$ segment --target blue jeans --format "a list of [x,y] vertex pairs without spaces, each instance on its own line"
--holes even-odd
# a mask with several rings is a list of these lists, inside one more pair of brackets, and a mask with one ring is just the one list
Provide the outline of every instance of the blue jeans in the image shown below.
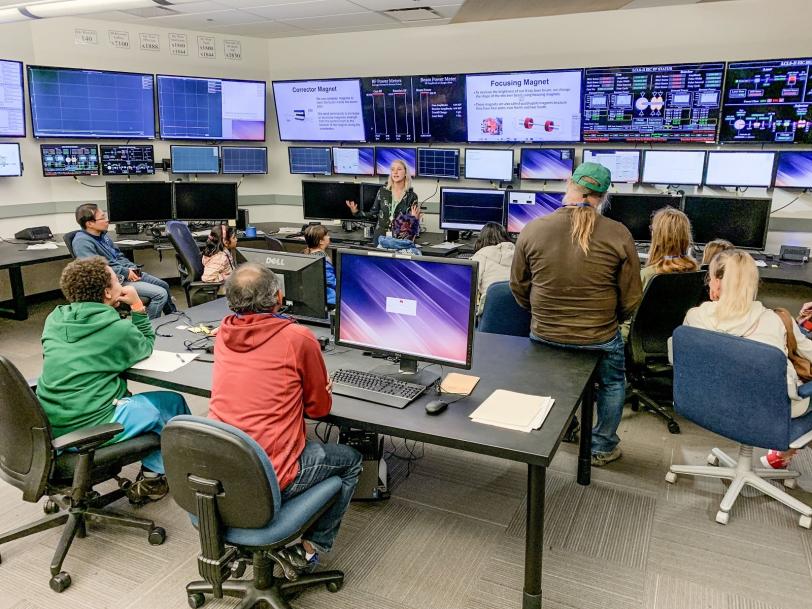
[[603,352],[598,364],[597,421],[592,430],[592,454],[611,452],[620,442],[617,432],[622,416],[625,399],[625,355],[623,339],[618,331],[613,339],[605,343],[586,345],[574,345],[551,342],[530,334],[531,340],[558,347],[577,350],[595,350]]
[[173,311],[174,307],[171,300],[168,283],[147,273],[142,273],[140,280],[135,282],[125,281],[122,285],[130,285],[134,287],[139,297],[146,297],[150,298],[150,302],[147,308],[147,314],[150,319],[159,318],[162,312],[169,313]]
[[299,472],[296,477],[282,492],[282,502],[290,499],[332,476],[341,476],[342,486],[338,500],[314,522],[302,537],[309,542],[320,552],[329,552],[332,548],[340,526],[341,520],[348,507],[362,470],[362,455],[352,447],[341,444],[325,444],[315,441],[308,440],[299,458]]
[[[124,427],[124,431],[115,438],[113,442],[120,442],[148,432],[160,434],[168,421],[175,416],[183,414],[191,414],[183,396],[177,393],[169,391],[152,391],[138,394],[120,399],[117,404],[112,422],[121,423]],[[142,465],[153,472],[164,474],[165,470],[160,450],[156,450],[145,457],[142,461]]]

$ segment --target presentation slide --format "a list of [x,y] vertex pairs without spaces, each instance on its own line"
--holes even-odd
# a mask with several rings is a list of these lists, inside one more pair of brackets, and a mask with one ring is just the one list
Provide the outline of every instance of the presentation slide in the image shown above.
[[0,136],[9,137],[25,137],[25,131],[22,63],[16,61],[0,60]]
[[415,141],[414,126],[414,115],[412,103],[412,77],[408,76],[400,77],[381,77],[363,78],[361,82],[363,102],[364,120],[366,128],[366,142],[382,142],[403,143]]
[[583,152],[583,162],[594,162],[602,165],[611,171],[612,183],[635,183],[639,182],[640,176],[640,165],[641,151],[637,150],[616,150],[594,149],[585,149]]
[[15,143],[0,143],[0,177],[13,177],[22,175],[22,170],[19,144]]
[[466,75],[466,103],[468,142],[578,142],[581,138],[581,70],[567,71],[498,73]]
[[416,76],[412,78],[413,90],[413,100],[417,142],[467,142],[465,91],[465,75],[455,75],[427,76]]
[[275,81],[273,85],[280,139],[284,141],[336,141],[361,142],[365,141],[365,133],[362,108],[360,81],[356,79],[343,80]]

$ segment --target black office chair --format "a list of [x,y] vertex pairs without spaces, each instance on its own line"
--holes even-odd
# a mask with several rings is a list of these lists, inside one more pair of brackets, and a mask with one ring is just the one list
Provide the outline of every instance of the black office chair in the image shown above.
[[521,307],[516,301],[510,289],[508,281],[492,283],[486,292],[484,308],[477,329],[482,332],[528,337],[530,332],[531,313]]
[[[342,587],[344,575],[339,571],[324,571],[309,575],[299,575],[275,552],[301,536],[318,517],[336,501],[341,489],[341,477],[332,476],[283,504],[275,472],[266,453],[251,437],[235,427],[206,418],[183,415],[172,419],[162,432],[162,452],[172,496],[178,505],[189,513],[199,532],[201,552],[198,556],[198,570],[203,579],[186,585],[189,605],[196,609],[204,604],[206,593],[218,598],[225,596],[242,598],[241,609],[267,605],[272,609],[291,609],[286,598],[304,588],[325,583],[329,591],[336,592]],[[226,581],[233,576],[240,578],[247,562],[253,563],[253,581]],[[273,576],[274,561],[281,566],[290,579],[281,581]]]
[[282,242],[277,238],[267,235],[266,234],[265,239],[268,250],[282,252],[286,251]]
[[[70,575],[62,570],[63,562],[75,536],[82,538],[87,535],[86,520],[142,529],[148,532],[148,542],[153,545],[161,545],[165,539],[165,530],[155,526],[153,521],[110,511],[101,508],[123,497],[131,481],[118,476],[123,466],[137,462],[160,447],[159,435],[147,434],[107,446],[102,446],[124,430],[120,423],[112,423],[79,430],[54,438],[46,415],[31,388],[15,366],[0,355],[0,478],[22,491],[24,501],[36,503],[44,496],[50,497],[44,506],[45,518],[0,535],[1,544],[66,524],[50,566],[51,575],[50,586],[55,592],[63,592],[71,583]],[[95,485],[111,479],[117,480],[119,488],[104,495],[92,490]]]
[[630,387],[627,398],[634,410],[638,410],[642,401],[644,408],[665,419],[670,434],[680,433],[679,425],[672,413],[673,406],[672,393],[672,368],[668,361],[668,349],[667,342],[676,327],[681,325],[688,310],[704,301],[706,271],[689,272],[661,274],[655,275],[648,284],[639,307],[632,317],[629,336],[626,346],[627,373]]
[[187,303],[189,307],[216,299],[223,282],[202,282],[201,278],[204,270],[200,249],[191,232],[185,223],[177,221],[169,221],[166,225],[166,233],[175,251],[181,283],[185,293]]

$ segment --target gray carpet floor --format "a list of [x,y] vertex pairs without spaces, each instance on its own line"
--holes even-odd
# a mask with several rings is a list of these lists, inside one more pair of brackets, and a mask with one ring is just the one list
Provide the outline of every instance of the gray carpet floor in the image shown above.
[[[675,486],[663,481],[669,463],[702,463],[712,445],[735,452],[735,445],[684,421],[681,435],[669,435],[664,425],[651,415],[626,411],[620,430],[624,458],[603,469],[593,469],[593,485],[584,488],[575,483],[576,449],[563,444],[548,473],[543,578],[544,607],[548,609],[809,609],[812,605],[812,532],[799,528],[794,512],[764,497],[743,497],[736,503],[727,527],[713,521],[725,488],[722,482],[681,478]],[[298,609],[514,609],[521,606],[525,521],[525,467],[507,461],[426,445],[424,457],[410,466],[398,458],[389,458],[393,497],[381,503],[353,503],[344,520],[334,553],[324,562],[346,572],[346,585],[337,595],[320,588],[304,594],[291,603]],[[48,588],[48,565],[59,536],[59,529],[0,546],[0,609],[186,608],[185,583],[197,578],[198,538],[186,515],[169,498],[136,510],[168,530],[165,545],[152,547],[140,532],[90,525],[88,538],[76,540],[63,567],[72,575],[73,585],[59,596]],[[0,353],[10,358],[26,376],[36,376],[41,366],[40,333],[45,317],[58,300],[33,305],[29,321],[0,320]],[[0,481],[0,528],[9,529],[41,517],[41,505],[24,504],[18,490]],[[812,451],[804,450],[794,463],[802,475],[795,497],[812,503]],[[205,399],[188,397],[193,413],[204,414],[208,405]],[[209,600],[207,608],[234,607],[236,600]],[[405,456],[403,440],[394,439],[386,445]],[[117,508],[131,510],[124,501]],[[133,391],[148,389],[134,384]]]

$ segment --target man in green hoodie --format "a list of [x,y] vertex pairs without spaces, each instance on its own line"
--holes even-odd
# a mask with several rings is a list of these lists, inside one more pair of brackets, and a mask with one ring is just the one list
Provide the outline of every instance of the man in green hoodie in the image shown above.
[[[123,286],[102,257],[92,257],[73,261],[67,265],[61,276],[60,286],[69,304],[57,307],[46,319],[42,337],[43,353],[43,369],[37,385],[37,395],[49,419],[54,436],[58,437],[75,430],[112,422],[122,423],[124,430],[113,442],[125,440],[147,432],[160,433],[167,421],[178,414],[189,414],[188,406],[181,394],[165,391],[148,392],[132,396],[120,374],[152,353],[155,334],[144,307],[132,286]],[[163,497],[168,492],[160,450],[143,459],[141,473],[128,492],[131,502],[141,503]],[[132,308],[132,315],[126,319],[121,318],[115,308],[121,303],[127,303]]]

